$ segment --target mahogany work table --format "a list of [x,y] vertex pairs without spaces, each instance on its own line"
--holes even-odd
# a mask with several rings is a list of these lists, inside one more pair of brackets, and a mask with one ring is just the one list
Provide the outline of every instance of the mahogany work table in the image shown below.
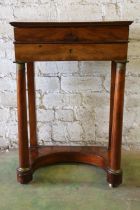
[[[127,59],[127,54],[129,30],[129,26],[133,21],[118,21],[116,22],[58,22],[11,22],[11,24],[14,28],[15,42],[14,40],[15,50],[15,61],[17,64],[17,86],[18,108],[18,121],[19,155],[19,167],[17,170],[17,178],[20,183],[25,184],[31,181],[33,177],[33,172],[38,168],[47,165],[62,162],[75,162],[91,164],[103,168],[107,173],[107,180],[110,187],[116,187],[122,183],[121,156],[122,127],[123,123],[123,107],[124,97],[125,75]],[[111,61],[111,78],[110,101],[109,141],[108,148],[99,146],[38,146],[37,142],[36,125],[35,87],[34,74],[34,61],[93,61]],[[28,140],[27,110],[29,113],[29,122],[30,142]],[[27,71],[28,108],[26,102],[26,69]]]

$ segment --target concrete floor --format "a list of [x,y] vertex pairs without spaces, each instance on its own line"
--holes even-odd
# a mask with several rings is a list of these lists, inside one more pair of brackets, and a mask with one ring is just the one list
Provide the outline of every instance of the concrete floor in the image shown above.
[[109,188],[106,182],[106,177],[104,171],[98,168],[92,166],[79,164],[73,165],[75,164],[66,165],[68,164],[55,165],[44,168],[39,169],[34,175],[34,181],[27,185],[21,185],[16,182],[15,170],[18,164],[18,160],[17,151],[12,151],[8,153],[2,152],[0,154],[0,210],[33,210],[81,210],[140,210],[140,153],[124,152],[123,157],[122,165],[124,173],[124,179],[123,183],[120,187],[112,189]]

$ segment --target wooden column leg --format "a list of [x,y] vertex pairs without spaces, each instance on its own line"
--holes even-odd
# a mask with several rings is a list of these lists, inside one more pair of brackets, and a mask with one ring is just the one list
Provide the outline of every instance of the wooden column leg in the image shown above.
[[17,98],[18,116],[18,136],[19,142],[18,140],[19,150],[19,167],[17,170],[17,178],[19,182],[23,184],[27,183],[32,180],[32,172],[30,168],[29,159],[28,137],[27,120],[27,116],[26,97],[26,81],[25,68],[25,64],[23,63],[18,63],[17,66]]
[[113,115],[114,99],[115,84],[116,74],[116,62],[112,61],[111,66],[111,78],[110,93],[110,112],[109,127],[109,143],[108,147],[109,151],[111,147],[111,143],[112,127],[112,121]]
[[121,160],[121,151],[122,135],[123,115],[124,94],[125,80],[126,62],[116,62],[116,76],[115,80],[114,97],[113,107],[112,120],[112,132],[111,137],[110,152],[110,156],[108,174],[108,178],[107,176],[108,181],[112,187],[115,187],[122,183],[122,179]]
[[30,145],[31,149],[33,147],[37,147],[37,141],[36,124],[36,108],[35,93],[35,89],[34,72],[34,63],[32,62],[28,63],[27,64],[27,73],[28,89],[28,96],[29,112],[29,117],[30,133]]

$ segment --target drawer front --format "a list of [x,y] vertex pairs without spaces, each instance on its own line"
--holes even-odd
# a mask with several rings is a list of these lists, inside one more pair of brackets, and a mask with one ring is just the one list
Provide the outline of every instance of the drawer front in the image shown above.
[[127,58],[127,44],[118,44],[114,43],[116,44],[15,44],[15,47],[16,61],[22,61],[26,62],[35,61],[68,61],[81,60],[85,61],[92,60],[109,60],[107,61],[114,60],[126,60]]
[[128,26],[95,26],[91,27],[59,27],[53,28],[55,27],[43,28],[15,28],[15,39],[16,43],[100,43],[127,42],[128,40],[128,33],[129,31]]

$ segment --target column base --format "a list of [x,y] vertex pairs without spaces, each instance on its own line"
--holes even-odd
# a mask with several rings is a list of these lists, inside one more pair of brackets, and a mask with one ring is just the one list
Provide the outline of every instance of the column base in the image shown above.
[[114,187],[112,188],[119,186],[122,182],[122,170],[114,171],[110,169],[108,169],[107,172],[107,180],[109,184],[109,187]]
[[17,171],[17,181],[22,184],[26,184],[30,182],[31,180],[32,182],[33,177],[32,170],[29,168],[18,168]]

